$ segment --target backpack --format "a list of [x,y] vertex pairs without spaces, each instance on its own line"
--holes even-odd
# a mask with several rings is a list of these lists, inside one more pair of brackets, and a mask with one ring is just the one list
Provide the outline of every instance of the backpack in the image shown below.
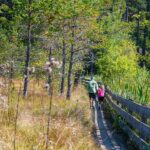
[[90,81],[88,85],[88,89],[89,93],[96,93],[96,83],[92,81]]

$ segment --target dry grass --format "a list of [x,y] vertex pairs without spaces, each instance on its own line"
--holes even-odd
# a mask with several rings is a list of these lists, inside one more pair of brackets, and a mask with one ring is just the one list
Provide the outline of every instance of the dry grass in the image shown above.
[[[95,150],[99,149],[92,139],[91,132],[93,124],[92,121],[89,107],[89,103],[88,98],[86,92],[82,86],[79,86],[73,93],[72,100],[68,101],[63,98],[62,96],[56,95],[53,98],[52,111],[51,116],[49,136],[49,150]],[[45,146],[47,126],[49,98],[46,91],[42,87],[34,85],[34,86],[31,85],[28,99],[21,98],[19,104],[19,112],[17,121],[16,144],[16,149],[21,150],[44,150]],[[8,94],[6,88],[4,91],[0,91],[10,96],[9,102],[9,106],[0,108],[0,146],[5,150],[13,150],[14,131],[15,119],[17,100],[17,93],[15,90]],[[20,84],[14,83],[18,86]],[[8,104],[8,98],[7,101]]]

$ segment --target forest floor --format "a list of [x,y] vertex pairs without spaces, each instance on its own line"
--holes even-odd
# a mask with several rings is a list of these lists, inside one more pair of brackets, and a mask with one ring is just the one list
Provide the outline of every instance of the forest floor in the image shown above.
[[[47,136],[47,123],[49,111],[49,101],[50,99],[47,93],[43,87],[39,87],[36,85],[32,85],[29,89],[28,98],[24,99],[21,95],[17,103],[18,97],[18,92],[14,91],[8,93],[8,89],[1,90],[1,92],[9,97],[6,102],[8,104],[5,106],[1,106],[0,111],[0,149],[5,150],[10,150],[14,149],[14,142],[15,144],[16,150],[44,150],[45,148]],[[85,91],[84,87],[80,86],[72,92],[72,100],[67,100],[62,96],[56,94],[53,96],[51,114],[48,137],[49,141],[48,142],[48,149],[51,150],[98,150],[99,147],[94,140],[92,135],[94,126],[91,117],[91,111],[89,108],[89,102],[86,91]],[[18,111],[17,122],[16,121],[16,115],[17,109]],[[15,133],[15,123],[17,123],[16,130],[16,136]],[[20,86],[16,82],[15,85]],[[17,108],[18,104],[18,109]]]

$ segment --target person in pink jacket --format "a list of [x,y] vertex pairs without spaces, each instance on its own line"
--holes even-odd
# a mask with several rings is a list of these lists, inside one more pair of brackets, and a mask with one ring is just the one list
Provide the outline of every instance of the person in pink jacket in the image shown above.
[[99,103],[103,102],[105,94],[105,90],[104,85],[100,85],[97,92],[98,93],[98,97]]

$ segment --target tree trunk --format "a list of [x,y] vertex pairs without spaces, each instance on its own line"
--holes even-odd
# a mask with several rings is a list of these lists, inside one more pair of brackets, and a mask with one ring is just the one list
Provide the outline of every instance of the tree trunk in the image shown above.
[[143,58],[142,58],[140,66],[143,67],[145,66],[145,58],[144,57],[146,53],[147,45],[147,37],[148,29],[146,25],[145,24],[144,32],[144,36],[142,48],[142,54]]
[[73,42],[71,44],[71,48],[70,52],[71,50],[70,59],[69,65],[68,76],[68,80],[67,89],[68,87],[67,92],[67,97],[65,98],[70,99],[71,97],[71,92],[72,78],[73,63],[74,53],[74,38],[75,34],[74,31],[75,23],[74,26],[72,28],[72,36]]
[[[50,46],[49,53],[49,62],[51,62],[52,56],[52,48]],[[51,82],[51,78],[52,78],[50,74],[48,76],[48,83],[50,87]]]
[[72,75],[73,63],[74,49],[74,44],[72,44],[71,47],[71,53],[69,65],[68,76],[68,84],[67,95],[67,99],[70,99],[71,97],[71,91],[72,79]]
[[91,77],[93,77],[94,71],[94,55],[92,51],[91,54],[91,68],[90,73],[91,71]]
[[125,20],[127,22],[129,22],[129,10],[128,5],[128,1],[126,0],[126,7]]
[[127,5],[126,12],[126,21],[129,22],[129,10]]
[[[25,67],[24,82],[24,87],[23,94],[26,98],[28,90],[28,86],[29,72],[29,67],[30,59],[31,45],[31,10],[29,10],[28,15],[28,29],[27,27],[28,33],[28,38],[27,47],[26,54]],[[31,6],[31,2],[33,1],[29,0],[28,3],[29,1],[29,8]]]
[[[149,26],[145,25],[144,32],[144,36],[142,48],[142,56],[144,57],[146,53],[147,47],[147,38],[149,33],[148,32],[148,27]],[[146,11],[147,12],[146,17],[147,20],[150,20],[150,14],[149,16],[150,10],[150,1],[149,0],[145,1],[147,2],[147,6]],[[145,58],[142,58],[141,63],[141,67],[144,67],[146,64]]]
[[10,85],[12,83],[14,72],[14,65],[12,61],[10,64],[10,73],[9,77]]
[[62,56],[62,73],[61,84],[60,91],[62,95],[64,93],[64,89],[65,77],[66,63],[66,44],[64,38],[63,39],[63,43]]
[[137,25],[136,30],[136,45],[138,46],[139,44],[139,48],[141,43],[140,42],[140,20],[138,19],[135,21],[137,22],[136,25],[137,23],[136,27]]

